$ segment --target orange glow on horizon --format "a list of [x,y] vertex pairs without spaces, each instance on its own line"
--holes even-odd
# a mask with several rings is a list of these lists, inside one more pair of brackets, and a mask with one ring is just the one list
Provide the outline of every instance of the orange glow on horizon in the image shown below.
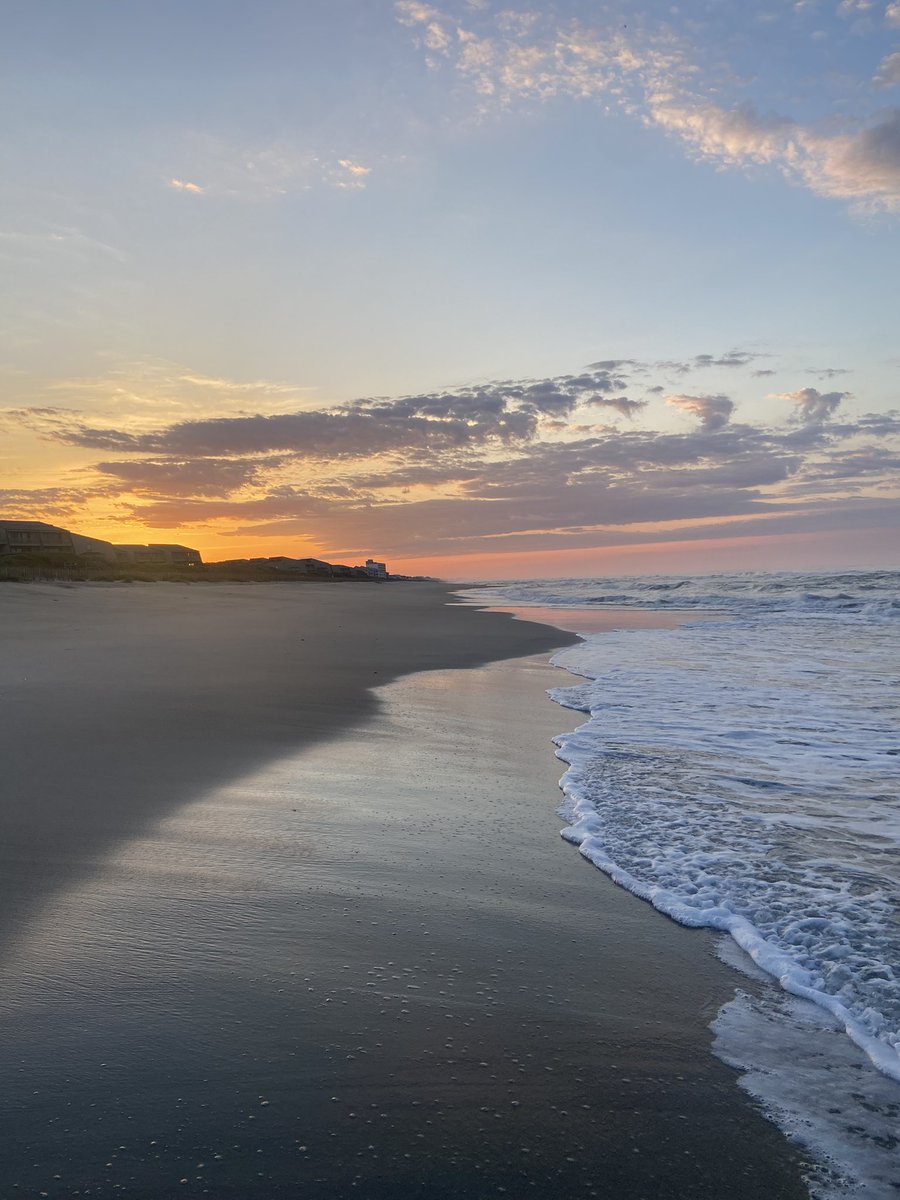
[[621,575],[700,574],[749,570],[811,570],[875,568],[885,557],[885,531],[881,529],[760,535],[661,542],[592,549],[566,549],[491,555],[483,554],[411,559],[387,565],[401,573],[433,575],[453,581],[483,581],[536,578],[584,578]]
[[112,518],[81,522],[76,518],[38,517],[85,535],[119,543],[177,543],[197,549],[205,562],[273,556],[310,557],[357,566],[368,557],[387,562],[388,570],[398,574],[433,576],[453,582],[487,582],[507,579],[608,577],[617,575],[702,574],[748,570],[789,570],[866,569],[884,562],[888,539],[885,529],[769,534],[658,541],[609,547],[559,549],[423,556],[394,555],[376,544],[355,554],[334,553],[300,537],[238,539],[206,529],[179,528],[153,529],[134,524],[123,524]]

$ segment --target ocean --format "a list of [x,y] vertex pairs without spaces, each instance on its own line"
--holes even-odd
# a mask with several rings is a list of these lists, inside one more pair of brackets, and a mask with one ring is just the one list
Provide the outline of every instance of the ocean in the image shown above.
[[707,576],[520,581],[465,590],[465,599],[483,605],[565,609],[568,628],[578,628],[578,614],[621,609],[685,615],[680,626],[590,633],[551,660],[579,682],[562,681],[549,694],[562,708],[582,714],[577,727],[554,739],[565,764],[562,836],[609,877],[681,924],[721,931],[718,954],[749,978],[713,1020],[716,1054],[741,1071],[741,1081],[775,1122],[814,1157],[813,1195],[895,1197],[900,1187],[900,599],[900,572],[752,573]]

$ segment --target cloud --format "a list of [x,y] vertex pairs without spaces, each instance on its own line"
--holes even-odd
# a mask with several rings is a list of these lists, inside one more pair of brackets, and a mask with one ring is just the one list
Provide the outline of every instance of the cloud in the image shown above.
[[205,376],[190,372],[176,372],[168,374],[173,383],[183,383],[199,388],[226,395],[231,394],[244,394],[255,399],[257,403],[263,398],[276,398],[295,397],[313,389],[263,380],[248,381],[236,381],[218,377]]
[[837,9],[838,16],[847,19],[855,17],[868,12],[874,7],[874,0],[840,0]]
[[[588,405],[624,387],[625,377],[616,371],[602,369],[544,379],[500,380],[458,389],[387,399],[365,399],[327,409],[184,420],[147,432],[94,425],[60,409],[33,409],[21,412],[18,418],[51,440],[98,449],[191,459],[284,451],[310,459],[350,459],[427,447],[431,452],[535,438],[541,418],[567,416],[580,404]],[[624,397],[615,397],[617,410],[631,416],[637,409]],[[219,387],[222,381],[204,381]]]
[[771,506],[751,488],[728,487],[723,478],[704,483],[674,476],[650,486],[639,480],[612,482],[599,474],[569,481],[560,473],[542,472],[534,466],[524,479],[510,478],[501,470],[485,472],[485,477],[464,496],[448,496],[375,506],[367,502],[338,508],[320,498],[285,490],[256,501],[233,504],[164,501],[134,509],[142,522],[162,528],[223,517],[254,522],[242,531],[256,534],[276,523],[297,519],[327,542],[387,543],[406,552],[448,552],[462,539],[487,538],[540,531],[558,532],[608,525],[627,525],[767,511]]
[[446,55],[453,40],[454,34],[452,23],[447,20],[439,10],[418,0],[397,0],[395,7],[398,20],[405,25],[418,28],[422,44],[430,51]]
[[181,180],[176,178],[173,178],[168,181],[168,187],[172,189],[194,194],[203,194],[204,188],[195,183]]
[[367,178],[371,173],[373,169],[348,159],[340,159],[338,163],[339,168],[345,173],[346,178],[336,178],[336,187],[347,189],[363,189],[366,185]]
[[813,463],[803,472],[802,481],[803,487],[812,482],[819,484],[825,481],[836,483],[838,490],[845,490],[848,482],[863,484],[873,476],[888,479],[895,477],[900,469],[900,451],[879,446],[866,445],[833,453],[825,461]]
[[447,455],[437,460],[430,455],[412,455],[409,460],[401,465],[389,465],[380,470],[354,472],[353,481],[359,495],[374,491],[399,490],[405,494],[412,488],[433,488],[448,484],[458,485],[479,477],[486,468],[485,460],[473,455]]
[[[388,456],[384,486],[404,486],[427,479],[421,468],[426,463],[431,481],[468,480],[474,455],[504,456],[545,453],[547,436],[564,437],[569,469],[594,469],[595,461],[576,462],[572,455],[583,452],[585,442],[572,439],[598,428],[584,423],[587,411],[606,408],[630,419],[648,408],[647,400],[633,400],[618,391],[626,381],[622,360],[605,360],[582,373],[537,379],[500,380],[402,397],[366,398],[328,408],[194,416],[152,426],[150,413],[132,429],[89,421],[76,411],[52,405],[6,412],[7,425],[23,425],[51,442],[116,453],[96,466],[99,473],[147,495],[224,495],[258,483],[289,464],[310,463],[318,473],[351,470],[350,464]],[[775,443],[749,426],[730,426],[734,402],[722,394],[674,394],[666,403],[699,419],[700,429],[686,436],[621,429],[613,436],[589,443],[592,455],[601,452],[607,469],[628,471],[696,464],[702,456],[777,456]],[[797,405],[802,427],[786,436],[783,449],[793,456],[800,445],[810,449],[821,441],[820,424],[846,393],[821,393],[812,388],[782,395]],[[285,385],[271,385],[272,395],[258,384],[236,384],[181,371],[170,374],[214,395],[274,404],[297,391]],[[732,361],[730,356],[696,356],[702,363]],[[631,359],[627,370],[639,373],[645,368]]]
[[[697,93],[699,71],[683,42],[666,26],[654,34],[626,32],[625,25],[595,31],[580,23],[556,24],[546,16],[515,23],[500,17],[483,34],[433,6],[402,0],[395,8],[402,24],[415,28],[435,69],[447,63],[469,82],[483,107],[509,108],[516,100],[546,102],[562,97],[596,101],[606,107],[615,104],[627,114],[678,139],[697,157],[730,167],[771,166],[822,196],[847,200],[861,209],[900,212],[900,109],[859,120],[846,116],[840,129],[829,112],[827,129],[776,112],[762,113],[749,102],[727,106],[718,99],[723,87],[712,84],[708,97]],[[858,16],[872,6],[870,0],[846,0],[841,13]],[[900,23],[900,0],[888,7],[886,19]],[[882,64],[886,79],[894,77],[890,58]]]
[[35,520],[65,517],[77,511],[80,506],[94,494],[93,489],[81,489],[61,487],[31,488],[0,488],[0,504],[7,519],[16,519]]
[[893,0],[887,6],[885,12],[885,21],[890,25],[900,27],[900,0]]
[[725,368],[726,369],[737,369],[746,367],[765,355],[737,350],[732,350],[722,354],[699,354],[688,360],[665,360],[650,364],[639,364],[645,370],[650,368],[680,375],[685,375],[697,370]]
[[498,13],[496,18],[498,27],[502,32],[518,37],[522,37],[528,34],[540,20],[540,14],[536,12],[522,12],[509,9],[505,9]]
[[759,114],[751,107],[727,111],[713,104],[680,104],[657,105],[651,116],[656,123],[688,144],[701,157],[732,166],[754,163],[778,166],[789,177],[798,178],[819,195],[852,200],[868,208],[900,212],[900,109],[890,110],[868,127],[851,133],[821,134],[781,116]]
[[842,376],[850,373],[848,369],[844,368],[838,368],[831,367],[827,368],[813,369],[812,373],[822,379],[830,379]]
[[[691,471],[661,470],[648,480],[641,474],[617,481],[599,470],[582,477],[573,475],[565,454],[546,447],[529,459],[482,465],[462,495],[380,504],[366,497],[340,506],[300,489],[282,488],[254,501],[233,504],[168,500],[134,508],[134,518],[152,527],[167,528],[231,518],[230,532],[237,536],[282,538],[300,534],[322,545],[327,556],[355,555],[377,543],[387,555],[424,555],[597,546],[820,529],[876,527],[893,528],[897,504],[874,498],[849,498],[825,472],[815,483],[824,495],[837,491],[836,499],[766,496],[765,489],[795,476],[800,459],[773,460],[761,454],[743,462],[702,465]],[[576,448],[574,459],[593,454],[602,460],[601,442]],[[866,456],[859,463],[865,472],[876,467]],[[848,465],[845,483],[853,484],[852,465]]]
[[606,407],[614,410],[624,417],[631,419],[647,406],[648,401],[636,401],[623,396],[617,397],[596,397],[589,401],[592,407]]
[[209,500],[192,498],[164,499],[148,504],[137,505],[131,511],[142,523],[158,528],[174,528],[181,525],[216,521],[224,518],[240,521],[266,522],[287,518],[323,522],[335,510],[331,499],[314,495],[303,489],[286,486],[274,490],[262,498],[228,501],[219,499]]
[[410,26],[423,25],[427,27],[432,25],[444,23],[445,19],[442,13],[432,6],[419,0],[396,0],[394,7],[399,21],[403,24]]
[[751,353],[738,351],[730,351],[720,356],[705,354],[694,356],[693,365],[697,369],[722,367],[727,368],[742,368],[753,362],[759,355]]
[[315,389],[266,380],[235,380],[202,375],[175,362],[157,359],[119,361],[111,356],[101,356],[114,364],[100,374],[32,382],[30,389],[31,404],[19,410],[18,421],[40,434],[62,433],[80,423],[91,427],[111,426],[119,433],[147,432],[184,419],[276,412],[307,406]]
[[703,430],[711,432],[721,429],[728,423],[734,408],[733,400],[724,395],[706,395],[694,396],[681,394],[666,397],[666,404],[698,417]]
[[895,51],[884,58],[880,64],[873,79],[875,86],[882,88],[888,88],[900,85],[900,51]]
[[[763,501],[757,490],[787,480],[804,462],[785,436],[775,436],[747,426],[735,426],[685,435],[646,430],[611,433],[560,443],[537,443],[509,446],[500,457],[474,457],[458,450],[443,460],[414,447],[396,466],[389,462],[380,470],[347,474],[340,504],[327,499],[324,487],[270,489],[264,497],[223,502],[184,501],[163,497],[151,506],[140,506],[141,520],[166,523],[223,518],[277,521],[309,516],[314,506],[323,538],[360,521],[360,510],[371,511],[371,520],[406,521],[400,511],[413,506],[418,514],[469,513],[468,504],[478,504],[465,521],[481,525],[486,535],[521,528],[597,523],[600,500],[605,518],[629,525],[642,520],[675,520],[690,516],[711,515],[721,504],[734,511],[758,507]],[[424,487],[443,491],[434,504],[421,499],[378,498],[377,492]],[[424,527],[423,538],[436,530]]]
[[822,393],[810,386],[796,391],[776,394],[776,398],[787,400],[796,406],[795,419],[800,423],[807,426],[818,426],[832,416],[843,400],[849,396],[849,392],[838,392]]
[[37,231],[9,230],[0,230],[0,254],[4,251],[27,255],[41,254],[46,251],[56,254],[60,253],[85,262],[106,258],[125,264],[129,257],[116,247],[103,242],[73,227],[52,226],[46,229]]
[[900,434],[900,411],[892,410],[887,412],[865,414],[857,419],[855,426],[844,428],[840,431],[849,434],[855,429],[882,437],[889,437]]
[[742,108],[727,110],[713,104],[682,101],[655,104],[649,114],[652,121],[688,144],[702,156],[731,165],[740,165],[748,161],[763,163],[777,163],[784,160],[797,129],[793,120],[773,114],[759,114],[749,105]]
[[480,412],[474,402],[461,406],[468,411],[454,413],[451,398],[425,397],[329,410],[182,421],[156,432],[134,433],[64,421],[51,430],[45,429],[45,436],[67,444],[114,451],[197,458],[263,454],[274,451],[288,451],[298,458],[347,460],[418,447],[429,447],[432,451],[499,440],[533,437],[536,421],[533,411],[515,410],[489,397]]
[[856,133],[827,137],[804,133],[801,143],[809,156],[798,170],[811,188],[823,195],[851,199],[873,209],[881,208],[893,212],[900,211],[900,109],[895,108],[887,112],[878,122]]
[[[195,132],[184,137],[180,146],[168,152],[167,186],[173,190],[241,201],[266,201],[324,186],[347,190],[363,189],[373,168],[348,155],[302,145],[290,139],[280,139],[255,144],[234,142],[210,133]],[[190,180],[203,179],[202,186]]]
[[[666,403],[698,421],[697,427],[675,432],[648,427],[652,408],[620,391],[627,379],[645,379],[658,364],[607,358],[578,373],[542,378],[499,379],[401,397],[371,397],[319,409],[198,416],[128,429],[87,421],[77,413],[54,405],[6,414],[9,424],[26,422],[39,436],[79,447],[79,478],[89,480],[79,499],[75,492],[43,495],[46,504],[77,509],[93,495],[151,529],[203,524],[221,533],[274,539],[300,533],[330,557],[377,545],[392,555],[453,553],[476,549],[616,544],[673,537],[689,523],[714,531],[729,522],[764,522],[773,531],[825,501],[845,503],[848,497],[882,502],[896,491],[896,464],[900,456],[900,412],[834,419],[846,393],[807,389],[779,394],[793,408],[794,420],[773,428],[734,421],[733,399],[723,394],[670,394]],[[165,378],[195,379],[194,388],[219,402],[277,401],[279,394],[255,393],[256,384],[234,384],[171,368]],[[642,422],[590,425],[590,415],[600,410],[643,416]],[[737,351],[685,359],[691,369],[734,363]],[[91,467],[84,465],[85,449],[105,451]],[[6,508],[18,503],[11,492],[0,498]],[[20,502],[33,513],[37,496]]]
[[94,468],[102,474],[113,477],[136,493],[161,494],[180,496],[224,497],[257,480],[263,466],[271,468],[280,460],[225,459],[167,460],[138,459],[126,461],[98,462]]
[[596,32],[577,22],[556,26],[540,13],[503,10],[496,14],[485,35],[438,8],[411,0],[398,0],[394,8],[401,23],[415,29],[419,43],[427,50],[426,61],[434,69],[447,62],[469,81],[478,95],[506,107],[517,97],[545,100],[563,96],[586,98],[621,94],[623,81],[640,75],[650,87],[656,84],[664,74],[679,71],[684,65],[670,38],[663,37],[664,46],[645,45],[638,50],[618,29]]
[[606,359],[591,363],[585,369],[589,371],[620,372],[629,367],[636,367],[640,365],[637,360],[631,359]]

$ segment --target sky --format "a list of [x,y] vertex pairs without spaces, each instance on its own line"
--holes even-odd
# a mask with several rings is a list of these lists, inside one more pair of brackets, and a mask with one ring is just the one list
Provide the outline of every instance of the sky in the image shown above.
[[503,0],[153,0],[5,0],[0,69],[0,516],[44,520],[115,542],[181,542],[212,560],[283,554],[355,563],[374,556],[395,570],[471,579],[897,566],[900,536],[900,0],[716,0],[678,4],[561,0],[511,5]]

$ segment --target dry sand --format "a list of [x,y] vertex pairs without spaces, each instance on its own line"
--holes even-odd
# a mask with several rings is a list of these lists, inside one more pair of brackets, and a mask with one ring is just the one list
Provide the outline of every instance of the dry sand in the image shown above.
[[[151,587],[5,587],[0,592],[4,620],[2,874],[2,1109],[0,1195],[264,1198],[570,1196],[673,1198],[803,1197],[796,1156],[738,1090],[735,1075],[710,1056],[707,1023],[733,990],[735,977],[713,959],[707,935],[681,929],[615,887],[558,838],[558,764],[548,742],[569,717],[542,694],[561,677],[542,661],[564,633],[444,603],[446,591],[432,586],[279,585]],[[446,670],[512,656],[530,656],[470,670]]]

